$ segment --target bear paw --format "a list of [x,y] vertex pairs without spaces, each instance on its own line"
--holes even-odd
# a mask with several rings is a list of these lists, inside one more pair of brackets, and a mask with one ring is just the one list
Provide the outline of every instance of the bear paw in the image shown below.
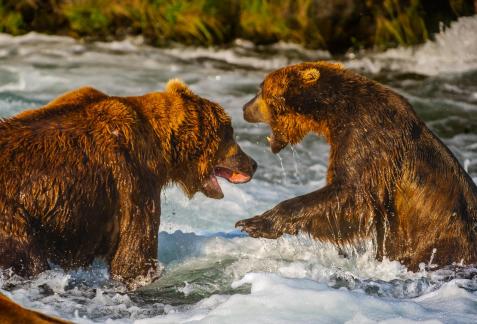
[[240,227],[242,232],[246,232],[252,237],[257,238],[261,237],[271,239],[275,239],[279,237],[284,233],[275,229],[274,230],[273,222],[269,219],[262,216],[256,216],[251,218],[243,220],[238,221],[235,225],[236,229]]

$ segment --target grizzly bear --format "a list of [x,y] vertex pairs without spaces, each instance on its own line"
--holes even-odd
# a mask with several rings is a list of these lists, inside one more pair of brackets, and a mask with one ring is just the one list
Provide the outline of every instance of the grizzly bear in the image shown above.
[[38,324],[65,324],[71,323],[60,319],[45,315],[44,314],[26,309],[18,305],[0,292],[0,323],[5,324],[17,324],[21,323]]
[[215,176],[220,176],[235,184],[250,181],[257,164],[244,153],[235,141],[230,119],[221,106],[196,95],[177,79],[167,83],[165,93],[156,92],[136,97],[113,97],[89,87],[82,88],[61,96],[40,109],[30,110],[0,122],[0,250],[0,268],[11,268],[20,275],[32,276],[49,268],[49,262],[67,269],[89,265],[96,258],[103,259],[109,267],[112,277],[129,283],[150,281],[156,274],[161,189],[172,182],[178,184],[189,197],[200,191],[210,198],[220,199],[224,196]]
[[257,95],[243,107],[246,121],[267,123],[271,128],[270,147],[275,154],[288,144],[297,144],[309,131],[325,137],[330,146],[330,152],[326,186],[314,192],[282,202],[262,215],[240,221],[235,225],[255,237],[276,238],[285,233],[294,235],[302,231],[317,239],[331,242],[341,247],[345,244],[352,244],[363,238],[372,238],[375,244],[377,259],[387,258],[400,261],[412,270],[418,269],[420,263],[439,265],[477,262],[477,187],[446,146],[431,132],[417,115],[407,100],[387,87],[348,70],[335,63],[316,62],[292,65],[270,73],[265,79]]

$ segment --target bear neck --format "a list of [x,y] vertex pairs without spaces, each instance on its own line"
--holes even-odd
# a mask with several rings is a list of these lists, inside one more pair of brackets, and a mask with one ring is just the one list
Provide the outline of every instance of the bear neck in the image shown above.
[[[352,137],[371,136],[371,131],[376,128],[376,125],[381,125],[385,129],[391,130],[397,127],[406,128],[411,120],[414,124],[419,120],[413,108],[405,98],[386,87],[376,82],[360,76],[360,82],[353,82],[345,83],[340,87],[335,88],[326,95],[327,99],[326,103],[321,103],[317,106],[304,109],[305,116],[311,116],[314,121],[315,128],[313,131],[325,137],[330,144],[334,142],[337,146],[341,143],[347,143],[347,138]],[[380,136],[386,136],[386,134],[376,134]]]
[[[352,160],[358,148],[365,143],[369,146],[373,143],[385,143],[389,147],[405,147],[406,143],[404,139],[408,137],[412,137],[413,129],[421,127],[422,123],[410,104],[405,98],[389,89],[373,82],[364,89],[357,88],[352,91],[337,94],[339,100],[330,101],[328,106],[312,110],[307,115],[312,118],[314,127],[312,131],[326,138],[330,146],[330,158],[328,164],[327,182],[329,183],[344,172],[335,172],[338,164],[342,167]],[[396,132],[403,136],[395,136]],[[362,95],[357,98],[356,93]]]

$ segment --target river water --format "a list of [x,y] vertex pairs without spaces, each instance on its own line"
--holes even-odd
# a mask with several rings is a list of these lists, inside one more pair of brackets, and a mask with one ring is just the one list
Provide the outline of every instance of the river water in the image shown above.
[[[11,276],[5,268],[0,276],[0,289],[20,304],[81,323],[101,322],[116,323],[177,323],[192,322],[217,323],[406,323],[414,321],[430,323],[477,323],[477,268],[452,266],[436,271],[409,272],[397,262],[373,260],[373,247],[366,241],[360,249],[350,249],[348,258],[341,257],[333,246],[310,240],[307,236],[285,237],[277,240],[253,239],[235,231],[233,225],[237,220],[259,214],[285,199],[317,189],[324,184],[329,149],[322,139],[310,135],[300,144],[275,156],[269,150],[266,139],[269,131],[265,126],[248,124],[242,119],[241,106],[251,98],[267,72],[285,65],[306,60],[330,59],[329,53],[305,50],[292,44],[279,44],[269,47],[255,47],[245,41],[237,41],[233,47],[225,49],[202,49],[184,48],[158,49],[144,46],[139,38],[109,43],[82,43],[69,38],[32,34],[16,37],[0,34],[0,117],[7,117],[26,109],[40,106],[65,91],[84,85],[91,85],[109,94],[120,95],[135,95],[163,89],[168,79],[178,77],[188,83],[195,92],[222,104],[232,117],[238,141],[244,150],[258,161],[259,167],[252,182],[235,186],[221,180],[225,198],[219,201],[206,198],[199,194],[190,201],[174,186],[163,192],[159,257],[165,272],[159,281],[134,293],[128,293],[122,285],[109,279],[106,267],[99,260],[91,268],[68,272],[58,269],[48,271],[31,280]],[[408,98],[428,126],[446,143],[477,183],[477,16],[461,19],[436,36],[436,40],[414,48],[399,48],[379,53],[368,52],[348,55],[338,59],[345,65],[391,87]]]

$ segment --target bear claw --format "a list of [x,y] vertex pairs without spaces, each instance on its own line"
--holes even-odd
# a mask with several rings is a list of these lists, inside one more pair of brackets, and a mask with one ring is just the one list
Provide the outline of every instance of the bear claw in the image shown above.
[[256,216],[251,218],[243,220],[238,221],[235,225],[236,228],[240,228],[241,231],[248,233],[249,236],[256,238],[262,237],[272,239],[279,237],[281,234],[272,230],[272,225],[269,220],[259,216]]

